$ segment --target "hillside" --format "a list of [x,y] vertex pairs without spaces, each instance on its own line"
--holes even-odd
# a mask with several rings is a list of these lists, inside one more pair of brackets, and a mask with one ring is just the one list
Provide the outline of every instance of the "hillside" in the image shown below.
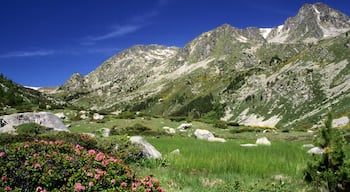
[[11,110],[26,111],[30,111],[38,107],[42,109],[63,106],[63,101],[60,101],[33,89],[24,87],[16,83],[11,80],[0,74],[0,107],[2,112],[4,113],[7,111]]
[[98,110],[121,111],[141,111],[149,114],[167,116],[189,116],[193,118],[220,119],[236,122],[243,125],[285,128],[294,128],[307,129],[320,124],[324,114],[331,108],[337,117],[349,116],[350,94],[350,17],[321,3],[303,5],[295,17],[287,18],[283,24],[272,28],[261,28],[251,27],[244,29],[239,29],[226,24],[202,34],[187,44],[184,48],[168,47],[157,45],[138,45],[114,55],[85,77],[75,73],[56,93],[65,96],[66,101],[78,106]]

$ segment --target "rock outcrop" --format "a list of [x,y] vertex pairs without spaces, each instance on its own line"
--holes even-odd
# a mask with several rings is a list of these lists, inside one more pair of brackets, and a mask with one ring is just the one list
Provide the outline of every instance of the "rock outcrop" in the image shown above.
[[35,113],[21,113],[9,115],[0,116],[1,124],[4,125],[0,127],[0,133],[7,132],[14,132],[16,131],[14,127],[22,124],[29,123],[36,123],[43,126],[52,128],[56,131],[68,131],[68,130],[61,120],[60,118],[53,114],[48,112],[39,112]]

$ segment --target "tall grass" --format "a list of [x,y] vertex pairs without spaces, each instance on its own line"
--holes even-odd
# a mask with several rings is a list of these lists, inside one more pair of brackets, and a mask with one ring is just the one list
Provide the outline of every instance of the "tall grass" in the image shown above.
[[[228,191],[251,191],[249,187],[261,190],[265,187],[270,188],[271,182],[277,182],[273,178],[278,175],[282,175],[293,186],[299,186],[302,176],[302,170],[306,167],[306,163],[310,156],[306,153],[307,149],[302,149],[302,143],[298,142],[273,142],[271,146],[261,146],[248,148],[239,146],[239,142],[230,141],[223,143],[213,143],[206,141],[189,138],[183,138],[176,137],[172,138],[147,138],[147,140],[159,150],[167,161],[169,161],[169,166],[164,168],[152,169],[146,170],[145,174],[153,174],[157,177],[168,183],[168,191],[221,191],[229,185]],[[179,148],[181,155],[171,155],[170,152]],[[285,188],[290,188],[290,186],[285,186]]]
[[213,143],[205,141],[188,138],[165,138],[155,139],[149,138],[149,141],[159,150],[164,154],[168,154],[173,150],[179,148],[182,154],[178,156],[170,155],[164,155],[171,163],[172,168],[177,171],[188,173],[198,172],[216,174],[229,174],[233,173],[238,174],[242,174],[256,176],[266,176],[278,174],[283,174],[291,176],[300,176],[301,171],[304,167],[309,156],[306,152],[306,150],[302,148],[300,143],[275,142],[270,146],[246,147],[241,147],[238,143],[230,141],[226,143]]

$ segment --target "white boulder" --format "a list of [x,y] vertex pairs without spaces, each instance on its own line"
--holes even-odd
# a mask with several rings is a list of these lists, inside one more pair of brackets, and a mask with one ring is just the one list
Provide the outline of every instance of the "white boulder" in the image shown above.
[[256,147],[259,145],[255,144],[240,144],[241,147]]
[[270,146],[271,144],[271,142],[265,137],[260,137],[262,138],[258,138],[256,141],[256,144],[259,145],[265,145]]
[[199,139],[208,140],[210,138],[214,138],[215,136],[210,131],[202,129],[196,129],[194,133],[194,134],[198,140]]
[[62,112],[54,114],[61,119],[66,119],[66,117],[64,113]]
[[322,148],[318,147],[314,147],[307,151],[308,154],[315,154],[319,155],[324,153],[324,150]]
[[208,137],[208,141],[213,142],[219,142],[223,143],[227,141],[223,138],[214,137],[210,137],[209,139]]
[[179,125],[181,126],[176,127],[181,130],[185,130],[191,128],[192,126],[192,124],[190,123],[185,123],[183,124]]
[[141,145],[143,149],[143,154],[146,158],[153,159],[160,159],[162,158],[162,154],[153,146],[144,139],[143,137],[139,136],[133,136],[129,138],[132,143],[137,143]]
[[60,118],[53,114],[54,113],[44,112],[31,112],[27,113],[21,113],[9,115],[0,116],[1,125],[0,128],[0,133],[7,132],[15,132],[15,130],[14,126],[16,126],[27,123],[35,123],[43,126],[53,128],[55,132],[56,131],[68,131],[67,127],[64,125]]
[[346,116],[341,117],[336,119],[333,119],[332,123],[332,127],[341,127],[346,126],[349,122],[349,118]]
[[178,149],[176,149],[171,152],[169,153],[175,155],[180,155],[180,150]]
[[94,113],[93,116],[93,120],[100,120],[104,119],[104,115],[101,115],[97,113]]

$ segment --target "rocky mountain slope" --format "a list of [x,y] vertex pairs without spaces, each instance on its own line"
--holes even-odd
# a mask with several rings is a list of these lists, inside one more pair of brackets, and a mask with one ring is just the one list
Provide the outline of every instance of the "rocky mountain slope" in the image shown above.
[[113,111],[117,110],[142,111],[146,113],[169,116],[188,116],[204,118],[220,118],[227,121],[232,121],[251,126],[264,126],[284,128],[309,128],[319,123],[324,113],[331,107],[337,116],[349,116],[350,94],[350,17],[321,3],[303,5],[295,17],[288,18],[284,24],[271,29],[250,27],[245,29],[239,29],[226,24],[203,34],[188,43],[184,48],[168,47],[156,45],[143,46],[139,45],[118,53],[106,61],[98,68],[85,76],[74,74],[60,89],[60,94],[65,94],[67,100],[75,105],[87,107],[99,110],[103,109]]
[[39,106],[46,109],[46,106],[60,106],[64,104],[60,101],[40,92],[36,90],[24,87],[8,79],[1,74],[0,75],[0,108],[1,113],[5,112],[7,108],[11,108],[21,110],[30,110],[32,107]]

